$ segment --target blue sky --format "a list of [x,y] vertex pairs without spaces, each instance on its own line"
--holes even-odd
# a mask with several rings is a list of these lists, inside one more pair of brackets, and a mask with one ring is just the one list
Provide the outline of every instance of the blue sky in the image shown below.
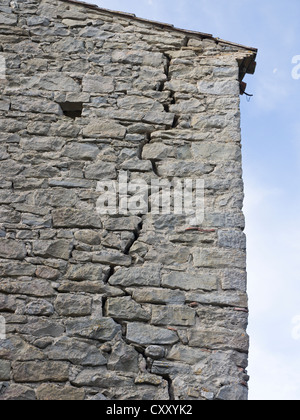
[[244,96],[241,101],[242,120],[244,175],[246,196],[244,209],[247,221],[248,253],[248,282],[251,312],[249,330],[251,338],[250,371],[250,400],[300,400],[300,320],[300,284],[299,280],[300,266],[300,204],[299,191],[300,169],[300,104],[299,100],[300,82],[292,77],[292,58],[300,54],[300,0],[126,0],[88,0],[104,8],[134,13],[140,17],[171,23],[178,27],[209,33],[226,40],[259,48],[258,67],[255,75],[246,77],[249,92],[255,95],[249,104]]

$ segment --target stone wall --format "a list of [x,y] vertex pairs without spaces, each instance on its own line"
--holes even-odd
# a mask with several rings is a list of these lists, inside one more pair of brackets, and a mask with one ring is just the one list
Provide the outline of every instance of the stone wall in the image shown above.
[[[1,81],[0,118],[0,314],[6,325],[6,339],[0,340],[0,399],[154,399],[238,400],[247,398],[247,360],[248,354],[245,234],[244,229],[239,100],[239,79],[243,60],[255,58],[253,50],[132,17],[58,0],[2,0],[0,7],[0,54],[6,65]],[[198,228],[189,225],[185,216],[170,214],[99,215],[95,209],[99,194],[96,182],[117,179],[120,171],[127,171],[130,180],[141,179],[201,179],[205,181],[205,220]]]

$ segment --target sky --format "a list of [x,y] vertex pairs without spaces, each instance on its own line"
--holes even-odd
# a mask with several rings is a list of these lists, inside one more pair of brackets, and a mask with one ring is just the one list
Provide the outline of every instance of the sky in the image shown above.
[[212,34],[220,38],[259,49],[255,76],[247,75],[245,80],[248,84],[247,91],[255,96],[248,102],[245,96],[241,98],[244,178],[245,184],[245,211],[247,226],[246,230],[248,241],[248,288],[250,303],[250,318],[249,331],[251,342],[249,371],[250,377],[250,400],[300,400],[300,284],[299,280],[300,266],[300,202],[299,191],[300,169],[300,104],[299,100],[300,86],[300,0],[122,0],[88,0],[101,7],[135,14],[139,17],[173,24],[178,27]]

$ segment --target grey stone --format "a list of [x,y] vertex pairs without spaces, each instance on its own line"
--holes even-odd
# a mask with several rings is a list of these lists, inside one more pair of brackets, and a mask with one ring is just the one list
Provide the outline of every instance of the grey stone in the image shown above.
[[230,385],[229,385],[222,387],[217,396],[218,401],[219,400],[232,401],[244,401],[248,400],[248,390],[245,386],[234,384]]
[[225,290],[239,290],[243,292],[246,292],[247,284],[247,276],[246,272],[241,270],[228,269],[224,271],[222,279],[222,289]]
[[65,276],[67,278],[74,281],[84,281],[86,280],[97,281],[99,282],[104,280],[108,274],[110,270],[109,268],[98,264],[89,264],[81,265],[77,264],[69,265],[67,272]]
[[192,144],[192,152],[195,159],[200,159],[208,163],[218,162],[222,162],[230,160],[235,160],[240,161],[241,157],[241,150],[239,145],[227,143],[228,144],[219,143],[204,142],[200,143],[196,143]]
[[91,137],[100,138],[107,138],[124,139],[126,132],[126,128],[121,125],[113,121],[108,120],[104,121],[94,120],[96,121],[91,121],[91,123],[83,129],[83,136],[87,138]]
[[94,75],[86,75],[83,79],[83,92],[90,92],[94,94],[97,93],[101,94],[105,94],[110,93],[114,91],[114,81],[112,78]]
[[100,350],[95,346],[84,342],[79,340],[66,337],[64,337],[56,341],[50,348],[49,346],[47,350],[47,354],[50,360],[64,361],[68,361],[75,365],[90,366],[102,366],[107,364],[107,360],[102,354]]
[[10,380],[11,364],[9,361],[4,360],[0,360],[0,381],[8,381]]
[[5,239],[1,239],[0,242],[0,257],[2,258],[11,259],[22,260],[26,257],[27,253],[26,247],[25,247],[24,243],[18,241]]
[[65,240],[58,240],[54,241],[33,241],[33,253],[37,256],[48,258],[56,258],[61,259],[68,260],[70,257],[72,246],[72,242]]
[[66,323],[68,335],[75,336],[97,340],[104,342],[107,341],[111,341],[115,337],[117,333],[121,331],[121,326],[116,323],[113,319],[109,318],[101,318],[97,319],[89,319],[82,321],[69,321]]
[[0,292],[4,293],[15,294],[23,294],[28,296],[45,297],[50,297],[54,295],[54,289],[52,288],[50,283],[44,280],[36,280],[29,278],[27,280],[17,279],[9,280],[5,279],[1,280],[0,285]]
[[179,341],[178,335],[173,331],[167,329],[156,327],[141,323],[130,323],[127,327],[127,333],[126,337],[128,341],[136,344],[149,346],[150,345],[154,345],[173,344]]
[[166,145],[162,143],[149,143],[151,144],[146,144],[143,148],[143,150],[142,155],[143,159],[158,160],[163,160],[167,158],[173,157],[175,158],[174,148],[171,146]]
[[214,166],[206,163],[190,161],[183,162],[175,161],[170,161],[166,160],[163,162],[159,162],[157,165],[157,171],[159,176],[164,177],[191,177],[196,176],[200,177],[206,174],[213,172]]
[[80,242],[91,245],[100,245],[101,243],[101,238],[98,232],[97,231],[89,230],[81,230],[76,232],[75,232],[74,236],[76,240],[77,240]]
[[239,231],[229,231],[219,230],[218,233],[218,238],[219,246],[222,247],[241,249],[245,250],[246,248],[246,237],[244,233]]
[[117,173],[115,165],[111,163],[107,162],[98,162],[86,166],[85,171],[85,175],[86,179],[102,180],[109,179],[116,179],[117,177]]
[[37,388],[36,392],[37,400],[48,401],[79,401],[85,399],[85,393],[84,389],[79,389],[68,385],[64,386],[60,386],[53,384],[42,384]]
[[194,274],[190,273],[178,272],[172,272],[168,274],[162,276],[162,287],[168,287],[172,289],[179,289],[187,291],[192,290],[203,290],[210,291],[217,290],[217,283],[218,279],[217,275],[211,272],[203,272],[205,271]]
[[33,80],[32,87],[37,88],[43,89],[51,91],[57,91],[64,92],[68,91],[73,92],[80,92],[80,85],[71,77],[58,72],[56,73],[49,73],[40,77],[36,80]]
[[110,349],[110,353],[107,366],[109,370],[117,371],[127,373],[139,373],[139,353],[135,350],[133,346],[126,344],[121,341],[119,341]]
[[120,269],[109,279],[109,283],[114,286],[121,286],[126,287],[137,286],[141,286],[145,287],[150,286],[160,286],[160,274],[161,266],[158,264],[150,264],[143,267],[136,267],[125,269]]
[[249,338],[244,330],[240,330],[231,331],[227,329],[223,328],[217,328],[213,329],[191,329],[188,334],[189,336],[189,346],[194,347],[206,348],[214,350],[219,349],[231,349],[242,352],[247,352],[249,347]]
[[91,315],[92,309],[92,300],[90,297],[70,294],[62,294],[57,297],[55,301],[54,306],[56,311],[60,316],[73,317],[79,317],[84,316]]
[[188,326],[190,327],[195,325],[196,311],[188,307],[175,305],[170,305],[167,307],[158,307],[154,306],[152,309],[152,313],[151,324],[155,325],[174,326]]
[[0,312],[15,312],[15,311],[17,308],[17,303],[15,298],[14,297],[0,294]]
[[80,210],[69,208],[60,208],[62,209],[53,210],[52,214],[53,218],[53,223],[54,227],[58,227],[63,228],[65,227],[70,228],[74,227],[79,228],[101,228],[102,224],[100,218],[97,213],[89,210]]
[[137,289],[127,289],[128,292],[132,293],[133,298],[136,302],[140,303],[165,304],[185,304],[185,295],[182,291],[176,290],[171,290],[159,288],[142,287]]
[[162,359],[165,355],[165,350],[163,347],[159,346],[151,345],[146,348],[145,353],[146,356],[156,360]]
[[234,80],[228,80],[224,81],[202,81],[198,82],[198,89],[199,93],[205,94],[216,95],[234,95],[234,94],[238,95],[238,92],[239,88],[238,83]]
[[[32,335],[34,337],[42,338],[46,336],[57,338],[64,334],[65,330],[64,326],[58,323],[43,319],[29,318],[27,324],[18,329],[21,333],[26,334]],[[31,360],[33,359],[28,359]]]
[[25,312],[25,313],[29,315],[42,316],[50,316],[54,314],[54,310],[53,305],[49,302],[45,300],[39,300],[31,302],[30,303],[26,305]]
[[229,250],[227,249],[207,248],[203,248],[194,252],[194,263],[196,267],[209,268],[227,268],[232,267],[242,269],[246,269],[246,253],[243,251],[232,249]]
[[72,142],[72,143],[67,144],[64,149],[62,155],[70,158],[76,160],[94,160],[96,159],[98,154],[99,154],[99,148],[96,146],[88,144],[80,143],[76,143]]
[[48,114],[63,115],[62,110],[58,104],[53,102],[36,98],[20,96],[15,99],[13,98],[11,102],[11,109],[14,110],[25,112],[41,113]]
[[109,298],[106,303],[106,308],[105,306],[107,316],[111,317],[116,320],[135,321],[149,321],[151,318],[149,311],[148,311],[129,297],[120,297],[116,298]]
[[55,362],[49,361],[45,362],[39,362],[39,367],[37,370],[36,362],[15,362],[13,369],[13,377],[15,382],[22,383],[32,383],[52,381],[55,382],[66,382],[69,378],[69,364],[64,362]]
[[0,397],[0,400],[19,401],[31,401],[36,400],[36,398],[35,391],[31,388],[30,387],[17,384],[13,384],[8,387]]
[[128,267],[131,265],[132,259],[131,257],[120,252],[112,250],[113,251],[103,251],[98,253],[94,253],[92,257],[92,261],[95,263],[106,264],[113,266],[123,266]]

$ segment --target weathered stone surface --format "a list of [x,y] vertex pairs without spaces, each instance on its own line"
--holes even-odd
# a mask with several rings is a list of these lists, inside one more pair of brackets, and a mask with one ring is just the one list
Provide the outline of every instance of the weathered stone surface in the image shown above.
[[34,255],[39,256],[45,258],[56,258],[66,260],[68,260],[70,256],[72,247],[72,243],[66,240],[46,241],[39,241],[33,241],[33,251]]
[[217,290],[217,282],[218,278],[217,275],[211,272],[199,272],[195,274],[186,273],[178,272],[173,272],[162,276],[162,286],[167,287],[173,289],[179,289],[188,291],[191,290],[204,290],[208,291]]
[[101,281],[105,279],[109,272],[109,268],[98,264],[86,264],[82,265],[78,264],[71,264],[68,268],[67,272],[65,276],[67,278],[74,281],[82,281],[86,280],[97,281]]
[[125,137],[126,131],[125,127],[113,121],[100,121],[96,120],[91,122],[88,126],[83,129],[83,133],[84,137],[107,138],[122,139]]
[[49,361],[45,362],[39,362],[38,369],[37,368],[36,362],[18,362],[14,363],[13,368],[13,377],[15,382],[22,383],[30,383],[51,381],[56,382],[64,382],[68,380],[69,376],[69,364],[64,362],[55,362]]
[[117,174],[116,169],[114,164],[107,162],[98,162],[87,166],[85,170],[85,175],[86,179],[102,180],[109,179],[115,179],[117,178]]
[[79,401],[85,399],[85,393],[84,389],[79,389],[68,385],[64,387],[52,384],[43,384],[38,387],[36,391],[37,400],[48,401]]
[[143,267],[136,267],[125,269],[120,269],[109,279],[109,283],[114,286],[123,286],[127,287],[134,286],[160,286],[160,274],[161,266],[158,264],[150,264]]
[[94,160],[96,159],[98,154],[99,154],[99,148],[96,146],[88,144],[80,143],[76,143],[72,142],[72,143],[67,144],[62,153],[62,155],[70,158],[76,160]]
[[54,314],[54,310],[53,305],[49,302],[45,300],[38,300],[30,303],[26,305],[25,312],[27,315],[44,316],[50,316]]
[[110,93],[114,91],[114,81],[112,78],[92,75],[86,75],[83,80],[83,90],[84,92],[88,92],[104,94]]
[[212,349],[212,350],[219,349],[231,349],[236,350],[242,352],[247,352],[249,345],[249,339],[247,335],[244,330],[236,331],[231,331],[227,329],[223,328],[209,329],[206,330],[204,329],[191,330],[189,333],[189,345],[192,347],[198,347]]
[[176,290],[171,290],[159,288],[142,287],[137,289],[127,289],[128,292],[132,293],[134,300],[139,303],[144,303],[163,304],[161,305],[168,304],[181,304],[185,303],[185,295],[182,291]]
[[161,307],[152,307],[152,314],[151,323],[154,325],[162,325],[169,326],[173,325],[178,326],[187,326],[191,327],[195,324],[195,320],[196,314],[195,310],[188,307],[173,305],[175,306]]
[[54,290],[49,282],[45,280],[34,280],[29,278],[25,280],[11,280],[5,279],[0,281],[0,292],[4,293],[15,294],[22,294],[30,296],[43,297],[49,297],[54,296],[55,293]]
[[133,346],[125,344],[121,341],[119,341],[110,349],[111,351],[109,355],[107,366],[109,370],[112,370],[127,373],[131,372],[135,373],[139,373],[139,353],[135,350]]
[[84,211],[70,208],[65,208],[59,209],[53,211],[52,216],[53,214],[53,221],[54,227],[66,227],[70,228],[74,227],[85,228],[101,228],[102,226],[100,218],[96,213],[97,212],[92,212],[88,210]]
[[111,340],[115,337],[117,333],[121,331],[121,326],[116,323],[113,319],[109,318],[100,318],[95,320],[75,321],[68,321],[66,325],[68,335],[75,336],[97,340],[105,342]]
[[219,230],[218,234],[218,238],[219,246],[222,247],[240,249],[246,249],[246,237],[244,233],[243,232],[235,231],[227,231]]
[[128,267],[131,265],[132,259],[131,257],[120,252],[116,251],[104,251],[97,253],[93,254],[92,259],[93,262],[103,264],[107,264],[113,266],[123,266]]
[[153,359],[162,359],[165,355],[165,350],[163,347],[152,345],[153,346],[148,346],[145,351],[145,355]]
[[129,321],[142,321],[146,322],[150,320],[151,316],[149,311],[148,311],[129,297],[121,297],[119,298],[109,298],[106,303],[106,310],[107,316],[111,317],[114,319]]
[[26,257],[27,253],[27,251],[24,243],[17,241],[4,239],[0,239],[0,258],[5,258],[9,259],[22,260]]
[[19,401],[32,401],[36,400],[36,396],[34,391],[32,388],[25,386],[17,384],[12,384],[5,390],[3,394],[0,395],[0,400]]
[[151,326],[141,323],[130,323],[127,327],[127,340],[133,343],[143,345],[157,344],[158,345],[169,344],[173,344],[179,341],[178,335],[173,331],[167,329]]
[[55,342],[52,346],[47,348],[47,354],[50,360],[67,361],[77,365],[88,366],[102,366],[107,364],[106,360],[99,349],[95,346],[75,339],[64,337]]
[[246,256],[245,252],[237,250],[218,249],[210,248],[204,248],[198,250],[194,252],[194,263],[196,267],[209,268],[225,268],[232,267],[242,269],[246,269]]
[[92,311],[92,300],[90,297],[70,294],[62,294],[57,297],[55,301],[54,306],[56,311],[60,316],[73,317],[78,317],[91,315]]
[[10,380],[11,364],[9,361],[4,360],[0,360],[0,381],[8,381]]

